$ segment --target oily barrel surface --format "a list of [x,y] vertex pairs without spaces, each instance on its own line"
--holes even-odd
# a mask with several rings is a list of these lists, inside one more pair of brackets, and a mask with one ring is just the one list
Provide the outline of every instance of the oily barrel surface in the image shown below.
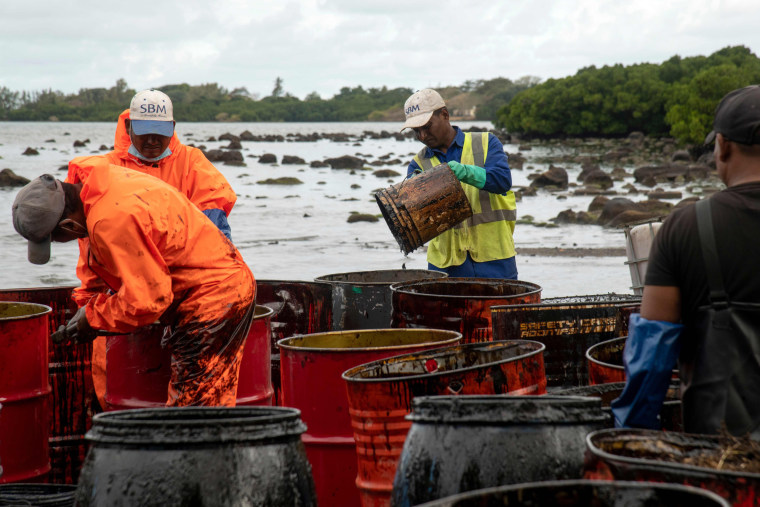
[[357,472],[357,457],[344,381],[340,375],[350,368],[382,358],[456,344],[461,340],[461,334],[452,331],[419,329],[376,329],[317,333],[293,337],[280,340],[283,405],[300,409],[307,430],[302,437],[313,471],[319,504],[324,505],[359,506],[359,494],[355,483]]
[[494,340],[515,339],[535,340],[546,344],[545,358],[547,375],[547,382],[550,387],[569,387],[587,385],[588,372],[585,354],[590,347],[600,342],[621,336],[627,331],[627,316],[623,309],[640,307],[640,297],[612,294],[543,299],[539,304],[527,304],[491,307]]
[[[84,460],[87,449],[85,434],[90,427],[93,415],[101,410],[98,405],[92,381],[91,362],[92,344],[70,345],[54,344],[50,340],[48,344],[49,358],[49,378],[52,391],[50,413],[49,446],[51,469],[47,477],[50,482],[64,484],[76,484],[81,466]],[[71,298],[73,286],[60,287],[5,289],[0,290],[0,300],[35,303],[50,307],[52,311],[49,315],[49,334],[68,321],[78,309]]]
[[349,369],[342,376],[346,383],[352,424],[358,459],[357,483],[364,507],[389,503],[397,464],[411,422],[405,419],[412,409],[412,400],[418,396],[485,394],[544,394],[546,386],[542,353],[545,345],[536,342],[517,340],[452,346],[383,359]]
[[207,505],[222,506],[255,505],[316,505],[311,471],[300,438],[305,428],[296,409],[280,407],[184,407],[174,408],[128,410],[97,415],[93,420],[93,426],[87,437],[91,444],[81,475],[76,496],[77,506],[139,505],[147,507],[173,505]]
[[760,506],[760,469],[757,465],[757,443],[751,440],[726,436],[703,435],[638,429],[603,429],[591,433],[585,437],[588,451],[585,466],[585,478],[592,479],[661,482],[690,485],[712,491],[735,506]]
[[48,348],[50,307],[34,303],[0,302],[0,404],[2,408],[0,415],[0,464],[2,468],[0,483],[41,480],[50,471],[49,446],[49,420],[50,416],[49,397],[51,390],[48,377]]
[[392,297],[392,318],[391,327],[408,328],[420,327],[453,330],[463,334],[463,343],[485,342],[492,340],[491,307],[499,305],[512,305],[534,303],[539,303],[541,299],[541,287],[536,284],[524,281],[480,278],[445,278],[447,279],[404,282],[391,285]]
[[404,445],[393,485],[393,506],[414,505],[468,491],[503,485],[537,481],[582,478],[586,433],[606,427],[609,416],[601,410],[601,400],[594,398],[550,396],[495,396],[450,396],[418,397],[413,400],[412,412],[408,418],[413,422]]
[[366,271],[330,274],[317,277],[315,281],[330,283],[333,287],[333,330],[377,329],[388,328],[391,324],[391,296],[390,285],[401,282],[425,279],[435,279],[446,278],[447,274],[443,272],[421,269],[399,269],[393,270]]
[[10,484],[0,485],[0,507],[72,507],[74,504],[76,485],[37,483],[16,483]]
[[635,506],[658,507],[730,507],[721,497],[703,489],[675,484],[670,484],[618,481],[565,480],[567,481],[545,481],[490,488],[452,496],[427,503],[425,507],[456,507],[513,506],[609,507],[631,507]]

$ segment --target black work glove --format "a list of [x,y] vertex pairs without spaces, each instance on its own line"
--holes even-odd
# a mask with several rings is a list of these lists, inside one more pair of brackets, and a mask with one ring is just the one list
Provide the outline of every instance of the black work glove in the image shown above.
[[80,344],[92,342],[97,336],[98,332],[89,325],[86,316],[85,308],[83,305],[65,325],[59,326],[58,330],[51,335],[52,343],[59,344],[71,342],[75,344]]

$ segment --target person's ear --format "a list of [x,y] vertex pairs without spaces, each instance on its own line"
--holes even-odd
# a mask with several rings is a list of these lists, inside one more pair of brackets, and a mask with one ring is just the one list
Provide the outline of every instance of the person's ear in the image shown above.
[[58,227],[63,230],[77,237],[82,238],[87,237],[87,231],[86,227],[72,219],[67,218],[59,222]]
[[728,140],[721,134],[717,134],[715,141],[718,146],[718,152],[720,161],[725,163],[731,155],[734,148],[733,143]]

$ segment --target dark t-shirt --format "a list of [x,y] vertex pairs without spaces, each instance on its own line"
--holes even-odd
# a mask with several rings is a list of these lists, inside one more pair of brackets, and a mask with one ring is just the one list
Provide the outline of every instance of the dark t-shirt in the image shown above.
[[[711,195],[712,217],[725,288],[731,301],[760,303],[760,182],[738,185]],[[708,287],[696,220],[695,206],[691,205],[674,212],[667,218],[655,237],[648,263],[645,285],[666,286],[676,286],[680,288],[682,300],[681,314],[684,324],[690,324],[698,307],[708,304]]]

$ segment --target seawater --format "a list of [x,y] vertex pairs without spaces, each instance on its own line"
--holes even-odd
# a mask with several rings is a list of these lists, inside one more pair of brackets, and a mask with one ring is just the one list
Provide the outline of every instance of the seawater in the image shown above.
[[[425,246],[404,257],[382,217],[378,222],[346,222],[352,212],[381,215],[373,193],[403,180],[409,160],[423,146],[414,139],[387,139],[340,142],[325,140],[306,142],[242,142],[245,167],[216,164],[235,190],[239,198],[229,218],[234,242],[259,280],[311,280],[319,276],[338,273],[392,269],[427,269]],[[0,122],[0,166],[30,179],[46,172],[64,180],[66,163],[73,157],[106,152],[98,148],[113,146],[116,121],[107,123],[33,122]],[[615,292],[622,294],[631,293],[631,278],[623,256],[583,258],[518,256],[520,279],[541,285],[543,298]],[[26,241],[13,230],[10,208],[18,188],[0,188],[0,250],[3,254],[0,288],[20,288],[77,284],[75,269],[78,252],[76,243],[54,244],[50,263],[39,267],[27,262]],[[229,141],[208,141],[226,133],[238,135],[247,130],[256,135],[278,134],[345,133],[359,138],[363,132],[398,131],[399,123],[177,123],[177,132],[182,143],[214,149],[223,148]],[[625,247],[623,230],[574,225],[551,228],[518,225],[514,235],[518,247]],[[518,216],[532,215],[536,222],[547,222],[563,210],[586,211],[591,197],[566,196],[562,199],[542,190],[537,196],[524,198],[518,205]],[[386,154],[402,163],[373,167],[371,172],[308,167],[309,162],[344,155],[356,155],[370,162]],[[525,170],[513,170],[513,186],[528,186],[528,174],[547,169],[546,165],[529,159],[551,154],[548,148],[537,147],[525,153],[529,158]],[[260,184],[264,179],[295,176],[303,183],[291,186]],[[281,165],[283,154],[304,158],[306,165]],[[276,155],[279,164],[260,164],[257,157],[267,152]],[[372,173],[380,169],[394,169],[400,175],[381,179]],[[465,122],[460,127],[491,127],[490,122]],[[39,156],[22,156],[28,146],[39,151]],[[90,140],[83,149],[73,147],[76,140]],[[506,144],[505,151],[517,153],[519,146]],[[569,167],[571,182],[579,172]]]

